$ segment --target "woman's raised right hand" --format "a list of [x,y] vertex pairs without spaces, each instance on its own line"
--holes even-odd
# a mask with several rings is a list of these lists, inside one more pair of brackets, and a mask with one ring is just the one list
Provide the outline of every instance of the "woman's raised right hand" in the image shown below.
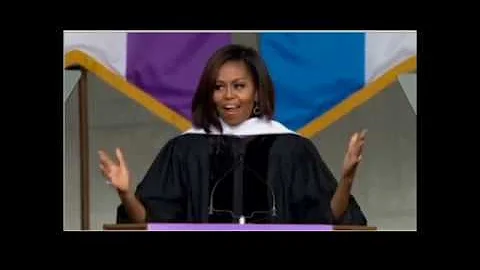
[[98,152],[100,159],[100,163],[99,167],[103,175],[118,191],[122,193],[126,193],[130,190],[129,183],[130,179],[130,175],[122,152],[119,148],[116,148],[116,156],[119,162],[114,162],[108,155],[108,154],[101,150]]

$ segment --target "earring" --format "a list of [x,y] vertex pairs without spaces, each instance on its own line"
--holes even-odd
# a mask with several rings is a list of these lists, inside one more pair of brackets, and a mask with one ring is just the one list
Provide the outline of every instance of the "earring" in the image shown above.
[[255,102],[254,109],[253,108],[253,113],[255,116],[259,116],[261,112],[257,102]]

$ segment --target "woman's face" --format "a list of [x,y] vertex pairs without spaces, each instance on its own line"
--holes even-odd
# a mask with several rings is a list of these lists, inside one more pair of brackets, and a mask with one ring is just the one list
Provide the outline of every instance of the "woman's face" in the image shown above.
[[253,79],[244,62],[238,61],[231,61],[226,63],[220,68],[213,94],[213,99],[220,117],[228,124],[233,126],[237,125],[250,118],[251,116],[256,98],[256,91]]

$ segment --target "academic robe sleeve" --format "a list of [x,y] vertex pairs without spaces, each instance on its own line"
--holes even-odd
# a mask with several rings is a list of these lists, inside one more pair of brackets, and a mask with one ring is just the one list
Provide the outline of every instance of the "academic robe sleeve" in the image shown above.
[[[166,144],[157,155],[144,177],[137,187],[135,193],[136,196],[144,206],[146,210],[146,222],[165,222],[172,221],[179,222],[185,219],[185,207],[184,185],[181,178],[182,162],[175,148],[175,138]],[[122,203],[117,209],[117,223],[130,223],[130,220]]]
[[343,216],[339,219],[334,219],[331,207],[331,200],[337,188],[337,181],[317,150],[314,144],[309,139],[301,139],[296,148],[298,154],[294,163],[294,170],[292,188],[294,211],[295,220],[300,223],[314,223],[352,225],[367,225],[367,220],[363,213],[353,195],[350,195],[350,199],[348,207]]

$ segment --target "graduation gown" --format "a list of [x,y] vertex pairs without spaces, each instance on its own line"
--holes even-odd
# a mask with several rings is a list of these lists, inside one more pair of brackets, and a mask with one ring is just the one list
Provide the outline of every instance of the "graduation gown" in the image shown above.
[[[208,134],[199,129],[191,129],[167,142],[156,157],[134,193],[144,206],[147,214],[147,222],[230,223],[237,223],[242,216],[247,223],[322,224],[343,224],[366,225],[367,220],[355,198],[351,194],[348,207],[344,215],[339,219],[333,219],[330,203],[337,186],[337,181],[310,140],[299,135],[277,122],[253,117],[237,127],[230,127],[222,122],[223,132],[219,132],[214,129]],[[130,223],[130,221],[122,204],[117,207],[117,223]]]

